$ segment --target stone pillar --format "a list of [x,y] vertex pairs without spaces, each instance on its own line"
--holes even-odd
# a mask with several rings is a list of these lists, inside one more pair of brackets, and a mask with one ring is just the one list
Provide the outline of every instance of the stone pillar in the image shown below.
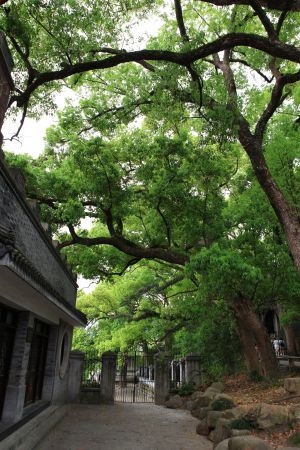
[[186,382],[185,381],[185,372],[184,363],[182,359],[179,363],[180,371],[180,383]]
[[26,376],[31,344],[30,341],[30,329],[33,325],[33,318],[28,311],[18,313],[18,323],[16,331],[9,376],[2,416],[2,421],[5,423],[13,423],[18,421],[22,418],[26,388]]
[[171,385],[170,374],[170,367],[171,357],[164,352],[160,352],[154,356],[155,374],[155,389],[154,396],[156,405],[160,405],[164,404],[167,399],[169,395]]
[[116,368],[117,354],[111,351],[103,353],[102,358],[101,382],[100,388],[101,402],[104,403],[114,403],[114,396],[116,373]]
[[191,383],[192,383],[196,386],[197,386],[202,383],[201,368],[201,362],[200,355],[196,353],[192,353],[188,355],[187,355],[185,359],[185,364],[186,382]]
[[45,366],[43,387],[42,394],[42,399],[46,401],[52,401],[53,395],[54,384],[56,375],[57,357],[57,351],[58,329],[58,325],[50,326],[48,341],[47,354]]
[[75,350],[70,352],[70,367],[69,371],[68,390],[68,401],[72,403],[80,403],[80,394],[82,375],[83,371],[84,357],[84,353],[78,350]]

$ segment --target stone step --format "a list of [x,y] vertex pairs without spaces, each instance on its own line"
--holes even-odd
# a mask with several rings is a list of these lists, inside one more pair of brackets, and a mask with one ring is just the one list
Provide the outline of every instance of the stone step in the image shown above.
[[57,423],[64,417],[68,410],[69,405],[59,406],[55,406],[51,405],[24,425],[19,428],[5,439],[0,442],[0,450],[33,450]]

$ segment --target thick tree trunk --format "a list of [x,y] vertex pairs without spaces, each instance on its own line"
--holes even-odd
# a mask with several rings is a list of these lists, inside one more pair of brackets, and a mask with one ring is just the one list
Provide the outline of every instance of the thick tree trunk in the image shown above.
[[242,297],[238,297],[233,302],[233,306],[241,340],[247,365],[252,370],[259,370],[259,373],[264,376],[274,378],[278,373],[278,364],[272,344],[264,326],[259,317],[252,308],[251,302],[247,299]]
[[300,356],[300,339],[299,324],[298,326],[294,325],[288,325],[284,327],[284,331],[286,336],[287,352],[290,355],[296,356]]
[[261,186],[268,198],[283,228],[295,266],[300,275],[300,221],[297,213],[287,201],[271,174],[264,156],[262,146],[258,138],[255,138],[248,130],[241,126],[239,135],[239,139],[249,157],[256,176]]
[[173,339],[173,335],[174,334],[170,333],[165,337],[164,344],[164,350],[165,352],[170,354],[172,353]]
[[239,315],[236,314],[236,320],[237,324],[238,332],[240,339],[247,368],[250,373],[253,372],[261,373],[261,368],[259,356],[257,351],[255,347],[255,341],[250,330],[246,329],[244,321],[240,319]]

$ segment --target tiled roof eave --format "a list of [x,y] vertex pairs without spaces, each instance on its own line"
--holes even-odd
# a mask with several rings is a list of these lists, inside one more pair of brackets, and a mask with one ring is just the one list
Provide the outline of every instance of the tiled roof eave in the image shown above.
[[37,285],[42,288],[42,290],[47,292],[50,297],[54,297],[59,304],[65,309],[69,311],[70,315],[75,316],[78,321],[83,325],[87,324],[87,319],[84,313],[83,313],[77,309],[72,305],[66,301],[36,268],[23,254],[22,252],[17,249],[7,241],[4,243],[2,238],[0,241],[0,259],[8,255],[10,259],[15,265],[19,269],[30,279]]

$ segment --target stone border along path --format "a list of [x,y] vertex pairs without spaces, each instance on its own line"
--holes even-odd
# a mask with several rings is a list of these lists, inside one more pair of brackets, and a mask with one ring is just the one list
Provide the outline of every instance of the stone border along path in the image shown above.
[[212,450],[213,444],[204,437],[196,434],[196,427],[198,420],[192,417],[189,411],[181,410],[172,410],[150,404],[127,404],[118,403],[114,405],[71,405],[69,413],[55,429],[37,446],[35,450],[169,450]]

